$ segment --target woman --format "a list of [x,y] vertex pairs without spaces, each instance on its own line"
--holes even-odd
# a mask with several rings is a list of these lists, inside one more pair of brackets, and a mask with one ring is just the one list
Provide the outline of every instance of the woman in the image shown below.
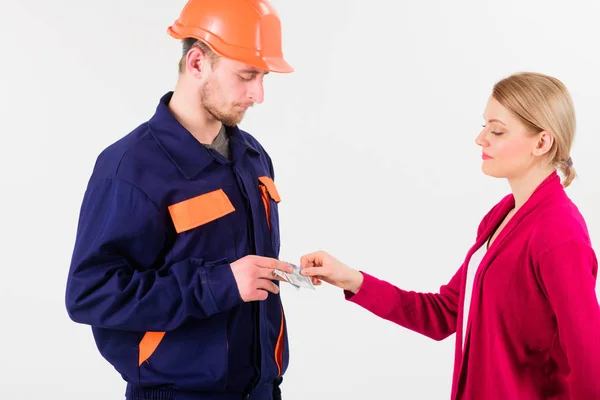
[[[575,131],[575,115],[570,95],[564,85],[555,78],[535,73],[518,73],[495,84],[484,114],[486,123],[475,142],[482,147],[483,171],[486,175],[507,178],[512,191],[487,213],[479,225],[475,242],[455,276],[435,294],[405,291],[361,271],[352,269],[325,252],[318,252],[301,257],[302,273],[318,284],[323,281],[344,289],[346,298],[381,317],[436,340],[441,340],[456,332],[452,399],[600,399],[600,347],[594,343],[600,336],[600,309],[595,291],[598,264],[584,219],[563,190],[575,177],[570,153]],[[557,169],[566,177],[561,184]]]

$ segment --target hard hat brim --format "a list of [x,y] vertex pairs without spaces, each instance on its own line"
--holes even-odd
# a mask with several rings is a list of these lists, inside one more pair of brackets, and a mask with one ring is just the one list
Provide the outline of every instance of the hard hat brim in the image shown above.
[[260,55],[253,51],[230,45],[217,36],[201,29],[182,29],[177,23],[172,26],[168,27],[167,31],[170,36],[176,39],[182,40],[188,38],[193,38],[204,41],[214,52],[223,57],[250,65],[256,68],[271,72],[280,73],[289,73],[294,72],[293,68],[282,56],[270,57]]
[[[257,57],[257,64],[263,63],[263,68],[257,65],[253,66],[272,72],[279,73],[289,73],[294,72],[294,68],[286,61],[283,58],[275,57],[270,58],[268,57],[263,58]],[[253,65],[250,61],[245,62],[250,65]]]

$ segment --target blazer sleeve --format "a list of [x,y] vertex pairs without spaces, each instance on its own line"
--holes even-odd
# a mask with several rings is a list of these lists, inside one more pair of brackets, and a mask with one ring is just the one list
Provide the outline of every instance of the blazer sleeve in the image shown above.
[[593,250],[589,245],[577,240],[573,240],[547,251],[539,257],[536,264],[537,272],[543,288],[556,316],[560,344],[566,354],[570,369],[571,397],[575,399],[600,399],[600,347],[596,343],[600,333],[600,308],[595,290],[598,266],[597,259]]
[[345,292],[346,299],[366,309],[376,315],[406,328],[436,340],[442,340],[456,332],[458,305],[460,290],[461,267],[446,285],[441,286],[439,293],[420,293],[401,289],[385,281],[381,280],[361,271],[364,277],[363,283],[359,291],[354,295],[350,292]]
[[[442,340],[456,332],[463,266],[462,265],[448,283],[440,287],[439,293],[424,293],[403,290],[385,281],[380,280],[362,271],[364,278],[363,283],[358,293],[345,292],[346,299],[370,311],[376,315],[411,330],[424,335],[435,340]],[[483,218],[478,226],[477,233],[477,240],[486,231],[489,221],[497,212],[502,203],[506,201],[507,197],[493,207]]]
[[118,179],[93,179],[89,184],[83,199],[78,230],[66,287],[66,308],[71,319],[76,322],[104,328],[138,331],[167,331],[175,329],[189,317],[206,318],[242,303],[236,283],[229,265],[206,266],[201,259],[188,258],[173,262],[165,259],[165,246],[167,231],[156,206],[138,187]]

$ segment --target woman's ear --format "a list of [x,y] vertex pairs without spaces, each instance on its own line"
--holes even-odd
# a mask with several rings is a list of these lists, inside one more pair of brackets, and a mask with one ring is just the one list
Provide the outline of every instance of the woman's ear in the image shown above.
[[546,131],[542,131],[536,135],[537,139],[536,145],[533,151],[533,155],[538,156],[542,156],[549,152],[552,147],[554,140],[553,135]]

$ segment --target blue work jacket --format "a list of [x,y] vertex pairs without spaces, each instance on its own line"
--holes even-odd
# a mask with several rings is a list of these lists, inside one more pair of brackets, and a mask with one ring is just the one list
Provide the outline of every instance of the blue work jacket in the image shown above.
[[127,382],[127,398],[132,399],[209,399],[271,398],[271,392],[276,391],[288,364],[287,330],[280,296],[270,293],[266,301],[243,303],[229,264],[249,254],[278,258],[280,245],[278,206],[280,198],[274,183],[274,172],[270,157],[255,138],[236,127],[225,127],[230,137],[231,161],[200,143],[175,119],[167,107],[173,92],[169,92],[160,100],[153,117],[102,151],[97,159],[83,199],[66,290],[66,306],[72,321],[90,325],[99,351]]

